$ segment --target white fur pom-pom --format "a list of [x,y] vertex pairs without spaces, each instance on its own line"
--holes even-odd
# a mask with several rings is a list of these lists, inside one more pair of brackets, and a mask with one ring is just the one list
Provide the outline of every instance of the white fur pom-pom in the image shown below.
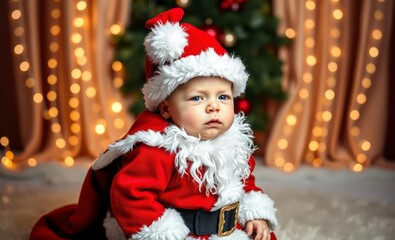
[[168,62],[172,62],[180,57],[184,53],[184,49],[188,43],[187,39],[188,35],[184,30],[182,26],[177,22],[174,23],[168,22],[164,24],[160,23],[153,27],[151,31],[145,39],[144,44],[147,54],[152,62],[156,64],[162,65]]

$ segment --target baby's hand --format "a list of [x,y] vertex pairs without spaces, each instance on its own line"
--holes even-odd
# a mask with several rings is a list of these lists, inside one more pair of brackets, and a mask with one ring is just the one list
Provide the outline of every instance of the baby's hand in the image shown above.
[[269,228],[267,222],[264,220],[252,220],[248,222],[247,222],[245,230],[247,234],[251,237],[255,237],[254,240],[270,240],[271,237],[270,234]]

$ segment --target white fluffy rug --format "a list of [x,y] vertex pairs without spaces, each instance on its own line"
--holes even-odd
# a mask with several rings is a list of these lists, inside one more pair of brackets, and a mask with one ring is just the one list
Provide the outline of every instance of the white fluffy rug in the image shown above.
[[[389,240],[395,239],[395,171],[387,170],[373,167],[361,173],[353,173],[346,169],[340,170],[316,169],[305,166],[293,173],[285,173],[278,170],[266,168],[259,163],[255,172],[257,184],[265,190],[276,202],[278,220],[280,225],[276,232],[279,240],[329,240],[333,239],[362,240]],[[40,216],[46,212],[65,204],[76,202],[82,181],[90,162],[86,161],[81,161],[73,167],[66,167],[59,163],[52,162],[17,173],[0,168],[0,238],[8,240],[19,239],[28,239],[31,227]]]

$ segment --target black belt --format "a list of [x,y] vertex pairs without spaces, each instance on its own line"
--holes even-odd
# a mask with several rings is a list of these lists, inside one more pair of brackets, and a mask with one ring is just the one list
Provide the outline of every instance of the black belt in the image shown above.
[[191,234],[198,235],[208,235],[217,234],[220,236],[226,236],[231,234],[236,229],[238,218],[239,202],[225,206],[218,210],[211,212],[199,210],[192,210],[176,209],[181,215],[186,225],[189,229]]

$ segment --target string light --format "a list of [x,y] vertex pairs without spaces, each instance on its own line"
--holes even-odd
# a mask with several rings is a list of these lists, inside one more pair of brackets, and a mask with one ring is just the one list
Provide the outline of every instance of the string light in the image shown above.
[[83,26],[85,22],[83,18],[81,17],[76,17],[73,22],[74,26],[78,28],[80,27],[84,27]]
[[74,161],[75,162],[73,157],[69,156],[68,156],[64,158],[64,161],[65,165],[70,167],[74,165]]
[[20,71],[25,72],[29,70],[30,66],[29,62],[25,61],[24,61],[20,63]]
[[[291,136],[293,129],[297,124],[303,113],[304,107],[304,102],[311,96],[310,91],[312,87],[311,85],[313,81],[312,69],[317,63],[317,61],[314,50],[316,44],[315,41],[315,28],[316,26],[315,17],[316,2],[312,0],[305,1],[305,14],[306,18],[304,22],[305,30],[305,38],[304,42],[305,46],[305,63],[302,75],[302,84],[297,93],[299,100],[294,102],[290,109],[290,113],[286,116],[284,125],[282,131],[284,135],[278,139],[277,144],[278,152],[276,152],[274,162],[276,167],[282,168],[284,171],[289,172],[293,171],[295,167],[294,163],[286,161],[282,152],[287,150],[289,146],[289,142],[287,138]],[[295,38],[297,35],[293,28],[287,28],[285,33],[288,38]]]
[[295,167],[293,163],[289,162],[286,162],[283,167],[284,171],[289,172],[293,171]]
[[25,86],[28,88],[34,88],[36,85],[34,78],[30,77],[28,77],[25,81]]
[[314,152],[318,150],[319,146],[318,142],[316,141],[312,141],[309,143],[309,147],[308,147],[310,151]]
[[326,152],[326,150],[327,148],[325,143],[321,142],[320,141],[318,152],[322,153]]
[[113,86],[116,88],[120,88],[122,87],[124,82],[122,78],[120,77],[115,77],[113,80]]
[[275,158],[275,162],[274,162],[276,166],[280,168],[284,166],[285,162],[284,158],[281,156],[279,156]]
[[96,96],[96,89],[93,87],[88,87],[85,92],[86,96],[92,98]]
[[118,24],[114,24],[110,27],[110,31],[113,35],[117,35],[121,34],[122,30],[121,26]]
[[70,136],[68,140],[68,143],[72,146],[77,146],[79,142],[79,141],[78,137],[73,135],[74,136]]
[[74,110],[72,111],[71,112],[69,116],[71,120],[75,122],[79,120],[80,118],[80,113],[78,111]]
[[24,50],[24,49],[23,45],[19,44],[15,45],[14,49],[14,53],[18,55],[22,54]]
[[121,118],[116,118],[114,122],[114,124],[115,128],[120,129],[122,129],[125,125],[125,121]]
[[357,162],[361,164],[363,164],[367,161],[367,157],[366,154],[362,153],[361,153],[357,155]]
[[55,107],[51,107],[48,111],[49,116],[52,118],[56,118],[58,116],[59,112],[59,110]]
[[368,100],[366,92],[372,87],[372,78],[377,69],[376,62],[376,58],[381,54],[378,47],[382,38],[382,30],[377,26],[381,26],[380,21],[383,21],[384,17],[384,12],[379,9],[385,6],[379,3],[383,3],[383,1],[378,0],[376,5],[375,3],[376,10],[373,11],[373,20],[369,23],[371,35],[371,37],[367,43],[366,49],[365,62],[367,62],[363,74],[356,96],[354,100],[354,104],[349,115],[352,124],[351,126],[350,133],[359,149],[355,154],[356,156],[356,162],[350,168],[355,172],[359,172],[363,171],[365,165],[372,145],[371,141],[363,138],[360,128],[357,125],[358,121],[361,117],[361,110]]
[[286,121],[288,125],[293,126],[296,124],[297,120],[296,116],[292,114],[291,114],[287,116]]
[[313,11],[316,7],[316,5],[314,1],[306,1],[305,6],[307,10]]
[[11,159],[10,159],[5,156],[3,156],[1,160],[2,164],[6,167],[8,168],[12,168],[13,167],[13,163]]
[[371,147],[371,143],[369,141],[365,140],[361,140],[360,144],[360,148],[364,151],[368,151]]
[[33,158],[29,158],[28,160],[28,164],[30,167],[34,167],[37,166],[37,160]]
[[356,164],[352,165],[352,170],[355,172],[361,172],[363,169],[363,165],[360,163],[354,163]]
[[[338,42],[340,41],[341,33],[341,29],[337,27],[341,24],[338,23],[343,19],[344,15],[340,5],[339,1],[332,1],[331,8],[332,8],[331,23],[328,33],[328,45],[329,45],[327,58],[322,58],[327,61],[319,64],[326,64],[327,71],[324,76],[326,80],[325,88],[320,91],[319,100],[316,111],[317,112],[316,117],[311,130],[310,140],[307,146],[305,156],[305,160],[314,167],[320,167],[324,163],[323,154],[326,150],[327,147],[325,143],[327,136],[329,125],[333,117],[333,103],[336,99],[335,88],[337,84],[337,80],[342,51],[339,46]],[[315,37],[310,36],[306,36],[305,45],[314,54],[313,48],[315,47]],[[317,66],[317,62],[313,55],[311,55],[306,58],[306,62],[308,66],[313,67]],[[308,92],[299,95],[303,100],[310,95],[309,90]],[[309,33],[315,31],[313,27]],[[310,83],[310,81],[303,80],[307,83]],[[309,72],[313,72],[311,67]],[[308,80],[312,79],[312,76],[307,79]],[[311,7],[306,7],[307,9],[311,9]],[[309,76],[305,72],[305,76]]]
[[81,88],[79,84],[77,83],[72,83],[70,87],[70,92],[74,94],[78,94],[80,92]]
[[85,1],[78,1],[76,5],[76,9],[79,11],[83,11],[86,10],[87,6],[87,2]]
[[78,68],[74,68],[71,72],[71,77],[76,80],[78,80],[82,75],[82,73],[80,69]]
[[318,168],[322,166],[323,162],[321,158],[314,158],[311,163],[313,167]]
[[82,35],[78,33],[74,33],[73,35],[72,33],[71,41],[76,44],[80,43],[82,40]]
[[329,111],[327,110],[323,112],[322,115],[322,120],[326,122],[329,122],[332,118],[332,113]]
[[351,128],[350,134],[351,132],[351,136],[356,137],[358,137],[360,133],[360,129],[358,127],[354,126]]
[[340,9],[336,9],[333,11],[333,15],[334,19],[339,20],[341,20],[343,17],[343,13]]
[[71,124],[70,129],[72,133],[76,134],[80,133],[81,129],[81,125],[79,123],[75,122]]
[[336,62],[332,61],[328,63],[328,71],[332,72],[336,72],[338,69],[338,64]]
[[356,98],[357,103],[363,105],[361,104],[365,104],[367,100],[367,98],[365,94],[363,93],[359,93],[357,97]]
[[59,133],[61,130],[61,125],[58,123],[53,123],[51,126],[51,128],[52,132],[57,133]]
[[121,103],[116,101],[117,102],[113,102],[113,104],[111,106],[112,110],[114,113],[118,113],[122,111],[122,105]]
[[4,136],[0,138],[0,142],[3,147],[5,147],[9,145],[9,139],[6,137]]
[[360,112],[358,110],[354,109],[352,111],[351,109],[350,116],[351,120],[355,121],[359,119],[360,115]]
[[57,139],[56,139],[55,143],[58,148],[61,149],[65,148],[66,144],[65,140],[63,138],[59,138]]
[[296,37],[296,33],[294,29],[290,28],[287,28],[284,33],[285,33],[285,36],[290,39],[292,39]]
[[310,94],[308,90],[305,88],[301,88],[299,91],[299,97],[302,99],[306,99],[308,98]]
[[99,135],[105,134],[104,133],[106,130],[105,125],[101,123],[97,123],[99,124],[96,124],[95,128],[95,132]]
[[283,150],[287,148],[288,146],[288,141],[285,139],[283,138],[279,140],[277,144],[278,148]]
[[380,40],[382,37],[382,31],[378,29],[374,29],[372,32],[372,38],[375,40]]
[[[83,56],[84,57],[77,58],[76,61],[78,65],[82,66],[86,65],[88,60],[87,61],[87,57]],[[83,78],[83,79],[81,80],[88,81],[91,79],[87,80]]]
[[305,40],[305,46],[310,49],[315,47],[315,42],[314,38],[310,37],[307,37]]
[[309,66],[313,66],[315,65],[317,61],[315,56],[311,55],[306,58],[306,62]]
[[0,139],[0,143],[1,145],[4,149],[5,155],[1,158],[1,162],[4,167],[8,168],[12,168],[13,166],[14,153],[10,150],[10,142],[8,138],[9,137],[3,136]]

